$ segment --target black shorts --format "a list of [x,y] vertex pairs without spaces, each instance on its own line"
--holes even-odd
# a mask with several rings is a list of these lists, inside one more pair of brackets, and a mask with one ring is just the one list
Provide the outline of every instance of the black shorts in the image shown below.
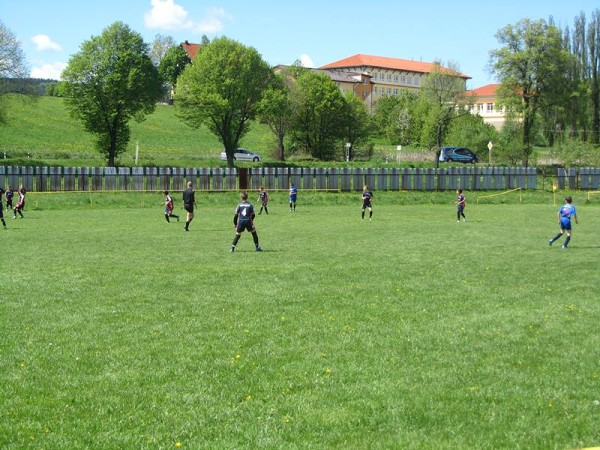
[[245,230],[246,230],[250,232],[256,231],[252,220],[244,219],[246,220],[239,220],[236,227],[236,231],[237,233],[241,233]]
[[194,206],[192,205],[184,204],[184,208],[187,212],[192,213],[194,212]]

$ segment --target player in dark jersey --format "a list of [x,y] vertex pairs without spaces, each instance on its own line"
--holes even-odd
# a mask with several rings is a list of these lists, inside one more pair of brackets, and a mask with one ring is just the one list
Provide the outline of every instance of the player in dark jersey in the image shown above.
[[457,192],[457,203],[456,201],[457,209],[457,222],[460,222],[461,215],[463,218],[464,222],[466,222],[466,217],[464,213],[464,211],[466,204],[466,199],[463,193],[462,189],[457,189],[456,194]]
[[14,192],[11,187],[10,184],[5,192],[6,206],[6,210],[7,212],[10,208],[12,211],[13,207],[13,202]]
[[560,232],[555,236],[549,240],[549,245],[552,246],[553,242],[560,238],[566,231],[567,237],[564,244],[562,246],[563,250],[567,248],[571,238],[572,230],[571,218],[572,216],[577,224],[578,221],[575,208],[572,204],[572,199],[570,195],[565,198],[565,204],[559,209],[558,214],[558,221],[560,228]]
[[369,189],[368,185],[365,185],[363,189],[362,196],[362,202],[363,200],[362,209],[362,219],[366,218],[365,217],[365,211],[368,207],[369,211],[369,220],[372,220],[373,211],[372,208],[372,201],[373,195],[371,191]]
[[13,209],[14,214],[13,219],[16,219],[18,213],[22,219],[24,217],[22,211],[24,209],[25,203],[25,199],[26,189],[21,186],[18,191],[18,199],[17,203]]
[[236,229],[236,233],[229,252],[234,252],[237,244],[241,236],[241,233],[245,230],[249,231],[252,235],[256,251],[262,251],[262,249],[259,245],[259,239],[253,221],[255,214],[253,205],[247,201],[248,197],[247,192],[243,192],[240,194],[241,202],[236,207],[233,220],[234,225]]
[[189,232],[189,223],[193,220],[194,216],[194,208],[196,205],[195,192],[192,188],[192,182],[188,180],[187,187],[183,193],[183,204],[186,211],[186,220],[184,230]]
[[2,196],[6,191],[3,190],[5,189],[0,188],[0,220],[5,228],[6,228],[6,224],[3,213]]
[[290,212],[295,212],[296,208],[297,194],[297,189],[294,184],[295,183],[290,183],[289,188],[289,198]]
[[268,202],[269,199],[268,194],[265,190],[264,186],[261,186],[260,188],[258,200],[259,202],[260,200],[261,204],[260,210],[258,214],[262,214],[263,208],[264,208],[266,214],[268,215],[268,210],[267,206]]
[[168,191],[164,190],[164,196],[165,194],[163,205],[165,206],[165,210],[164,214],[166,219],[166,221],[170,223],[170,219],[171,217],[176,218],[177,222],[179,222],[179,216],[173,214],[174,204],[173,200]]

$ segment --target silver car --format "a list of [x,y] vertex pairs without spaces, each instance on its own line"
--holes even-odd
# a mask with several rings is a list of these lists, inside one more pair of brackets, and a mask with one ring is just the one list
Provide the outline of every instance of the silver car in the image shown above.
[[[259,162],[262,158],[261,158],[260,154],[253,152],[243,148],[237,148],[234,154],[234,160],[247,161]],[[227,156],[225,151],[221,151],[221,160],[227,160]]]

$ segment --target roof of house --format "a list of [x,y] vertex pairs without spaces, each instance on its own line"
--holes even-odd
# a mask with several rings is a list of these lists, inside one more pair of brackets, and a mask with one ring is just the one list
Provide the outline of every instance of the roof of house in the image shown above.
[[[434,70],[435,64],[431,63],[396,58],[375,56],[362,54],[357,54],[325,65],[319,68],[322,69],[367,67],[373,67],[421,73],[430,73]],[[470,79],[471,77],[462,73],[461,78]]]
[[496,97],[497,93],[497,90],[500,85],[499,83],[490,84],[486,85],[470,90],[466,91],[466,96],[489,97]]
[[188,55],[192,62],[197,53],[200,47],[200,44],[191,43],[186,40],[181,45]]

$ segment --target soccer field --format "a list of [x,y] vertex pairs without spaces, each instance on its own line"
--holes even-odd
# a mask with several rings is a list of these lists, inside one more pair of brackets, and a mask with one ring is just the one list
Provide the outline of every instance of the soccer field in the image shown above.
[[[546,243],[558,230],[555,204],[467,204],[467,223],[457,223],[453,194],[447,194],[448,202],[403,204],[375,194],[373,222],[360,219],[360,195],[319,202],[299,195],[297,213],[289,213],[285,193],[279,193],[255,222],[264,252],[255,252],[250,233],[244,233],[234,254],[228,252],[234,233],[232,220],[236,194],[199,195],[199,211],[186,234],[182,222],[166,224],[158,195],[125,205],[111,204],[106,195],[90,196],[85,207],[64,195],[59,206],[31,193],[24,220],[7,217],[8,230],[0,230],[2,256],[0,316],[0,448],[92,449],[247,448],[372,448],[470,448],[576,448],[600,446],[599,292],[600,206],[584,203],[584,194],[574,198],[579,218],[568,250]],[[185,216],[178,201],[176,213]]]

